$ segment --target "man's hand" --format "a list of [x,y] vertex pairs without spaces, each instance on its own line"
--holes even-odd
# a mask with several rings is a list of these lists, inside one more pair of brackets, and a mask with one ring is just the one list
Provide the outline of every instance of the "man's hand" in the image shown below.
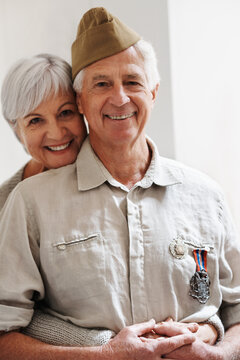
[[[181,328],[166,323],[160,326],[155,324],[155,320],[150,320],[149,322],[133,325],[122,329],[114,339],[110,340],[108,344],[104,345],[102,350],[105,355],[104,359],[131,360],[155,360],[161,358],[163,355],[173,351],[185,345],[190,344],[195,341],[195,336]],[[150,331],[154,331],[160,335],[168,337],[166,338],[152,339],[148,339],[142,336]]]
[[231,360],[229,359],[240,360],[240,345],[239,341],[240,335],[240,324],[236,324],[228,329],[223,340],[215,346],[207,344],[198,338],[191,344],[186,345],[176,349],[173,351],[161,357],[164,358],[174,360],[174,359],[183,360]]
[[184,346],[171,352],[163,357],[167,359],[190,360],[223,360],[224,358],[222,353],[220,347],[216,346],[213,346],[205,343],[201,340],[197,338],[195,342],[189,345]]

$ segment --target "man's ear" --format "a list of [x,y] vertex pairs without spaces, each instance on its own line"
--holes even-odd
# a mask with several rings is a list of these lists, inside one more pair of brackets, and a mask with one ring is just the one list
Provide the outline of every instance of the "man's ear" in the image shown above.
[[83,114],[83,111],[81,98],[81,94],[77,93],[76,97],[76,101],[79,113]]
[[152,95],[152,104],[154,104],[157,96],[158,90],[160,85],[161,84],[157,83],[154,89],[151,91]]

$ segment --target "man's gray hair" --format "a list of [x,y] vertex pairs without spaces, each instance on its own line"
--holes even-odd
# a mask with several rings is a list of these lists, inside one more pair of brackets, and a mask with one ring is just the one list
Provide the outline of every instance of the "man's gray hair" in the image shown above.
[[59,91],[66,92],[73,91],[71,73],[71,66],[65,61],[59,57],[48,54],[39,54],[39,55],[29,58],[22,59],[16,62],[9,70],[3,82],[1,93],[2,110],[4,118],[5,118],[14,130],[17,119],[25,117],[25,116],[36,108],[52,94],[57,95]]
[[[133,45],[133,46],[140,55],[143,58],[144,62],[145,73],[147,78],[148,84],[150,90],[153,90],[160,81],[160,77],[157,65],[157,60],[155,52],[152,45],[148,42],[142,39],[141,39]],[[80,93],[82,89],[84,74],[84,69],[82,69],[78,74],[75,79],[73,84],[74,90],[78,93]]]

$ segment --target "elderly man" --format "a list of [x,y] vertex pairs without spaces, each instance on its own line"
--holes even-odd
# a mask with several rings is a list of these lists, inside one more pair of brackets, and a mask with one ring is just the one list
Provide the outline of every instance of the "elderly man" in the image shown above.
[[[0,337],[1,359],[128,359],[220,359],[240,358],[240,282],[237,274],[240,251],[223,197],[216,184],[205,176],[176,162],[160,158],[153,142],[145,136],[145,127],[157,94],[158,79],[151,47],[139,38],[139,36],[102,8],[95,8],[86,13],[80,23],[76,40],[73,46],[73,75],[79,109],[85,116],[89,125],[89,136],[83,145],[75,164],[28,179],[13,192],[1,215],[0,231],[1,237],[0,268],[0,330],[9,332]],[[12,331],[28,325],[31,319],[33,302],[44,299],[48,312],[80,326],[108,328],[120,333],[108,344],[97,348],[70,348],[47,345]],[[227,331],[224,339],[216,347],[205,343],[199,339],[195,340],[188,330],[174,322],[156,326],[153,320],[144,322],[151,318],[160,321],[170,316],[176,321],[187,322],[206,322],[220,310]],[[141,336],[149,332],[170,337],[167,339],[149,339]]]

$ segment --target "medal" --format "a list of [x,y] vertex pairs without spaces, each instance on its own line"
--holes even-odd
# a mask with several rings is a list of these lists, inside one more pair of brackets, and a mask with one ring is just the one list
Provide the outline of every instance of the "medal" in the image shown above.
[[209,298],[210,296],[210,289],[209,291],[210,284],[210,280],[207,271],[207,250],[196,249],[194,250],[193,251],[194,259],[196,263],[196,271],[194,275],[192,277],[190,281],[190,288],[189,295],[198,300],[200,303],[205,304]]
[[187,247],[185,243],[184,242],[183,236],[179,235],[176,239],[175,237],[171,243],[170,242],[169,249],[170,251],[173,256],[178,259],[183,259],[185,256],[187,252]]

